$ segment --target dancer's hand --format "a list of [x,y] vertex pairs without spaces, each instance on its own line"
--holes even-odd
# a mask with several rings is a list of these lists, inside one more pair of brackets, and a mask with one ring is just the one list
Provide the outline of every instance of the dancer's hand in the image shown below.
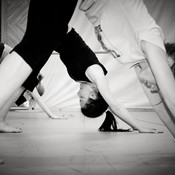
[[142,128],[138,130],[140,134],[141,133],[151,133],[156,134],[163,133],[163,131],[159,131],[153,128]]

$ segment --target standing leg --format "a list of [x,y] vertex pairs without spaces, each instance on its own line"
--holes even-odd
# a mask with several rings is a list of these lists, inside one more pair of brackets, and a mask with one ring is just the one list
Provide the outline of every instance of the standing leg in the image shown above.
[[49,58],[57,43],[61,43],[67,31],[69,21],[74,11],[77,1],[78,0],[65,1],[49,0],[51,1],[35,0],[31,0],[30,2],[28,16],[27,27],[26,32],[21,42],[13,49],[12,53],[8,55],[1,65],[0,68],[0,99],[0,111],[4,105],[12,95],[22,84],[25,81],[32,71],[37,69],[40,70],[44,65]]
[[17,53],[13,52],[7,56],[1,64],[0,69],[0,81],[1,79],[0,88],[0,92],[1,90],[0,97],[0,109],[2,110],[3,105],[4,105],[11,96],[20,86],[27,78],[32,71],[32,70],[30,67]]

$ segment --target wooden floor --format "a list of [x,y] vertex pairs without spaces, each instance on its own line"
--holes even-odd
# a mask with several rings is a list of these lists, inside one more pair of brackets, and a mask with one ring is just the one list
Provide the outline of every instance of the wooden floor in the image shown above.
[[[45,113],[38,111],[39,112],[26,111],[11,111],[8,115],[7,122],[12,125],[23,128],[23,132],[19,134],[5,133],[0,133],[0,158],[4,158],[4,164],[0,164],[0,175],[175,175],[175,143],[171,135],[158,118],[155,113],[151,111],[137,112],[131,112],[140,124],[146,127],[153,127],[163,131],[163,134],[139,134],[138,132],[124,133],[100,133],[97,130],[103,120],[103,116],[101,119],[86,119],[81,116],[79,112],[69,112],[65,114],[69,117],[67,120],[56,120],[48,119]],[[121,128],[128,128],[120,120],[119,122]]]

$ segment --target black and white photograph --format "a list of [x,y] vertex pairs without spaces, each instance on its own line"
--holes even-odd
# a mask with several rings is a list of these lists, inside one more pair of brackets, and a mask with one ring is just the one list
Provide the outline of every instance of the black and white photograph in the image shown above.
[[0,175],[175,175],[175,169],[175,0],[52,0],[48,1],[40,0],[0,0]]

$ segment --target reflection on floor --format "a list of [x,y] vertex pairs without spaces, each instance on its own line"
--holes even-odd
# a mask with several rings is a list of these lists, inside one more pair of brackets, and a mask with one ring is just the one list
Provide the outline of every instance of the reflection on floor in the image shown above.
[[[41,111],[35,111],[22,110],[18,111],[11,111],[8,115],[7,121],[10,125],[21,127],[24,131],[19,134],[5,133],[0,133],[0,159],[4,158],[4,164],[0,164],[0,175],[175,175],[175,142],[169,132],[164,126],[153,111],[135,112],[131,111],[131,114],[136,118],[139,123],[145,127],[156,128],[165,132],[162,134],[139,134],[138,132],[122,133],[101,133],[97,130],[104,119],[104,116],[97,119],[88,119],[83,117],[80,113],[75,111],[66,113],[69,119],[59,120],[54,120],[50,119]],[[121,128],[127,128],[129,127],[120,121],[118,121]],[[63,115],[60,111],[56,114]]]

